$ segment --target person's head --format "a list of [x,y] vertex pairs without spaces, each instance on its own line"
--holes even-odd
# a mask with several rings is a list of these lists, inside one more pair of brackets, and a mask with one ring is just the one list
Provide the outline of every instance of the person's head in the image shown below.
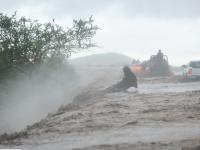
[[130,67],[126,66],[124,66],[123,69],[123,71],[126,77],[128,74],[133,74],[133,73],[130,69]]
[[124,73],[130,71],[130,68],[128,66],[124,66],[123,69],[123,71]]

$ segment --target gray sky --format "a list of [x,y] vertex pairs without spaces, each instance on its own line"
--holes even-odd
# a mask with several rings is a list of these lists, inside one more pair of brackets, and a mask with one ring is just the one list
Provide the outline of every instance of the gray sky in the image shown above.
[[[0,8],[1,12],[9,14],[17,10],[19,15],[27,16],[33,19],[37,19],[43,21],[50,21],[53,17],[59,23],[65,26],[70,26],[73,18],[86,18],[93,14],[96,24],[103,30],[99,30],[95,39],[98,45],[102,47],[86,54],[108,52],[116,52],[125,54],[134,58],[143,60],[149,58],[151,54],[155,54],[159,48],[168,55],[170,63],[174,65],[181,65],[186,63],[190,60],[200,60],[200,42],[198,41],[200,38],[200,0],[4,0],[6,1],[0,0]],[[85,55],[85,53],[79,55]]]

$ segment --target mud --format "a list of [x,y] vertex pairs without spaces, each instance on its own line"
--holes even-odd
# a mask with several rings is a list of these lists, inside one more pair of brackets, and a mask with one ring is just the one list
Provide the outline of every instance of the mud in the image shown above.
[[66,105],[61,107],[56,113],[49,114],[48,116],[39,122],[27,127],[23,132],[16,133],[17,136],[5,135],[0,137],[1,148],[18,148],[35,150],[50,149],[56,149],[60,150],[64,149],[89,150],[101,150],[105,149],[112,150],[117,150],[121,149],[130,150],[134,149],[141,150],[147,149],[150,150],[160,149],[175,150],[188,150],[197,149],[200,144],[200,130],[199,126],[200,122],[200,93],[199,82],[191,82],[183,83],[168,79],[172,81],[165,82],[161,79],[153,79],[146,82],[140,82],[138,92],[123,92],[107,93],[99,95],[93,94],[107,86],[103,84],[105,80],[101,80],[101,84],[97,83],[93,84],[86,90],[85,94],[90,93],[88,98],[84,102]]

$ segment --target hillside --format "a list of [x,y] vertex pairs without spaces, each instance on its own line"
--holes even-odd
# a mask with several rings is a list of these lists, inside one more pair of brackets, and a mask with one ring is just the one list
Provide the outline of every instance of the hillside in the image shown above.
[[91,66],[120,66],[127,65],[131,63],[133,59],[129,57],[122,54],[114,53],[104,53],[102,54],[96,54],[88,56],[77,58],[71,59],[70,62],[72,65]]

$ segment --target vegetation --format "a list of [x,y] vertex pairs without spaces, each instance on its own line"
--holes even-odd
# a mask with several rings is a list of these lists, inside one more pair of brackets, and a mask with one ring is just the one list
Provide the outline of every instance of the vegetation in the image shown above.
[[55,60],[62,64],[65,60],[70,57],[72,53],[79,52],[84,49],[88,49],[97,45],[91,41],[99,27],[94,25],[94,21],[92,17],[87,20],[80,19],[78,20],[73,20],[73,26],[70,28],[64,28],[57,24],[53,21],[46,23],[40,23],[39,21],[35,20],[28,19],[24,17],[17,17],[16,13],[10,16],[0,13],[0,78],[6,75],[10,72],[18,72],[30,75],[35,68],[35,67],[50,61]]

